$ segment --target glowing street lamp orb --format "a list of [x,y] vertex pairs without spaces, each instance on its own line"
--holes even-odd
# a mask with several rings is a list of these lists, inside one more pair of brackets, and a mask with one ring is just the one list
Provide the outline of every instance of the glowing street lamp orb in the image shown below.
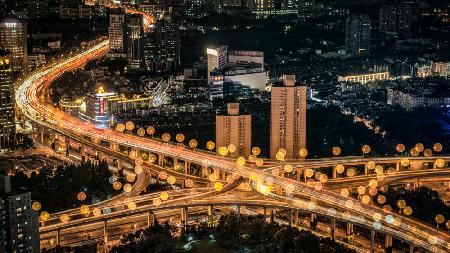
[[436,223],[440,224],[444,222],[445,221],[445,217],[441,214],[437,214],[435,218]]
[[246,159],[245,161],[245,157],[241,156],[237,158],[236,162],[237,166],[241,167],[245,165]]
[[162,140],[165,142],[169,142],[171,138],[171,135],[168,133],[164,133],[162,136]]
[[41,211],[39,218],[43,221],[45,221],[49,219],[50,217],[49,213],[47,211],[43,211],[42,213]]
[[280,152],[285,156],[287,153],[286,149],[282,148],[281,148],[277,151]]
[[370,170],[371,170],[375,169],[376,165],[377,164],[373,161],[369,161],[367,164],[367,168]]
[[256,162],[257,157],[256,156],[252,154],[251,156],[250,154],[248,158],[249,162],[253,163]]
[[400,153],[404,152],[406,148],[404,144],[400,143],[396,145],[396,151]]
[[291,173],[293,170],[293,166],[290,164],[286,164],[283,166],[283,170],[287,173]]
[[370,188],[376,188],[378,184],[377,180],[373,179],[370,179],[368,184]]
[[377,195],[378,191],[378,189],[376,188],[369,188],[369,195],[373,196]]
[[361,195],[365,194],[366,192],[366,187],[362,186],[358,186],[357,189],[358,194]]
[[33,202],[32,207],[33,210],[35,211],[39,211],[41,208],[41,203],[39,202]]
[[406,201],[402,199],[401,199],[397,201],[397,204],[398,208],[402,209],[405,208],[406,204]]
[[377,165],[374,170],[375,173],[378,174],[383,173],[384,169],[382,165]]
[[180,133],[179,133],[177,134],[176,134],[175,138],[177,142],[182,143],[185,139],[185,138],[184,134]]
[[88,215],[90,214],[90,210],[88,205],[82,205],[80,208],[80,213],[84,215]]
[[223,187],[223,186],[221,182],[218,182],[214,183],[214,189],[217,191],[221,191]]
[[82,201],[86,200],[86,194],[83,192],[79,192],[77,195],[77,199],[80,201]]
[[124,132],[126,128],[124,124],[117,124],[115,130],[118,132]]
[[314,171],[311,169],[309,168],[304,171],[304,175],[309,178],[310,178],[314,175]]
[[450,220],[447,220],[446,223],[446,228],[450,230]]
[[216,175],[214,173],[209,175],[208,176],[208,180],[212,182],[215,182],[217,179]]
[[125,184],[124,184],[123,188],[124,192],[128,193],[131,192],[132,188],[131,184],[127,183]]
[[257,156],[261,153],[261,149],[258,147],[253,147],[251,151],[253,155]]
[[185,182],[185,187],[189,188],[193,187],[193,181],[190,179],[186,179]]
[[113,184],[113,188],[116,190],[120,190],[122,187],[122,183],[118,181],[115,181]]
[[128,203],[127,202],[127,206],[129,210],[135,210],[137,207],[136,203],[132,201]]
[[276,154],[276,156],[275,156],[278,161],[283,161],[285,157],[285,153],[284,153],[280,151],[279,150]]
[[150,163],[154,163],[157,159],[156,155],[155,155],[151,153],[150,153],[148,158]]
[[436,152],[441,152],[443,148],[442,144],[440,143],[435,143],[433,146],[433,150]]
[[155,128],[152,126],[148,126],[146,130],[147,134],[149,135],[153,135],[155,132]]
[[380,204],[384,204],[386,201],[387,200],[385,196],[384,195],[380,195],[378,196],[377,197],[377,202]]
[[426,149],[423,151],[423,155],[426,157],[431,157],[433,153],[434,152],[430,149]]
[[381,214],[377,212],[375,213],[374,213],[372,217],[374,221],[379,222],[382,218],[382,214]]
[[161,199],[159,198],[154,198],[153,201],[153,205],[157,206],[161,205]]
[[438,158],[435,162],[436,167],[441,168],[445,167],[445,163],[444,159],[439,158],[439,160]]
[[370,153],[371,149],[372,148],[368,145],[363,145],[361,149],[363,153],[363,154],[367,154]]
[[215,148],[215,143],[212,141],[208,141],[206,145],[206,148],[211,151]]
[[344,189],[341,189],[340,194],[345,197],[348,197],[350,195],[350,191],[346,188],[342,188]]
[[363,195],[361,198],[362,203],[367,204],[369,204],[371,200],[370,196],[368,195]]
[[127,182],[131,182],[130,183],[135,181],[135,176],[132,174],[127,174],[126,177]]
[[336,171],[338,174],[342,174],[344,172],[345,168],[343,165],[340,164],[335,167]]
[[328,180],[328,176],[325,174],[321,174],[319,177],[319,181],[322,183],[326,183]]
[[167,179],[167,184],[168,182],[171,186],[172,185],[176,183],[176,178],[173,176],[169,176]]
[[417,143],[415,146],[415,148],[419,151],[417,152],[422,152],[424,149],[424,145],[421,143]]
[[348,177],[352,177],[356,175],[356,169],[354,168],[350,168],[348,169],[347,170],[347,174],[346,172],[347,176]]
[[165,171],[163,171],[159,173],[158,176],[159,178],[163,180],[167,179],[168,175]]
[[168,200],[169,198],[169,193],[166,191],[164,191],[160,193],[160,199],[164,201]]
[[419,155],[419,151],[415,148],[412,148],[410,151],[410,155],[414,157],[418,156]]
[[69,221],[70,220],[70,216],[67,214],[62,214],[60,217],[60,221],[61,223],[65,223]]
[[93,216],[97,217],[101,215],[102,213],[101,209],[99,208],[95,208],[92,210]]
[[305,158],[308,154],[308,150],[305,148],[301,148],[299,151],[299,155],[301,158]]
[[389,205],[384,205],[383,208],[382,208],[385,213],[389,213],[392,212],[392,207]]
[[335,156],[339,156],[341,153],[341,148],[336,146],[332,148],[332,154]]
[[403,213],[408,216],[412,214],[413,211],[411,207],[410,206],[406,206],[403,210]]
[[146,132],[144,128],[139,128],[137,131],[137,135],[141,137],[143,137],[144,136]]
[[128,123],[127,121],[125,125],[126,129],[126,130],[130,131],[134,130],[135,126],[135,125],[132,121],[128,121]]
[[228,150],[227,147],[220,146],[222,147],[218,147],[217,152],[222,156],[226,156],[228,154]]
[[378,181],[383,181],[386,177],[387,176],[383,173],[378,173],[376,176]]
[[143,169],[141,165],[136,165],[134,169],[134,172],[139,175],[140,174],[143,172]]
[[405,158],[402,158],[400,162],[402,166],[404,166],[405,167],[410,165],[410,163],[409,159]]
[[227,148],[229,152],[230,153],[234,153],[236,150],[237,149],[235,145],[233,144],[229,144],[227,147]]
[[264,162],[265,161],[261,158],[257,158],[255,162],[256,166],[260,166],[259,167],[263,166]]
[[344,206],[350,209],[353,208],[354,203],[353,202],[352,200],[346,200],[344,204]]
[[188,145],[189,143],[189,147],[194,148],[196,148],[198,146],[198,142],[194,139],[190,139]]

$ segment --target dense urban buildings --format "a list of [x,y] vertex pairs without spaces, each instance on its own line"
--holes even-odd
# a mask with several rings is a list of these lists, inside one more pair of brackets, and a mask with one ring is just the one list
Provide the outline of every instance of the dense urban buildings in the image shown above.
[[21,252],[26,253],[40,253],[39,234],[38,213],[32,209],[31,193],[17,194],[13,194],[11,191],[11,184],[10,177],[5,175],[0,175],[0,247],[0,251],[7,253]]
[[12,71],[13,73],[12,54],[8,51],[0,48],[0,151],[2,150],[11,148],[14,144],[15,128],[15,115],[13,85],[13,79]]
[[180,65],[180,30],[179,32],[180,23],[172,18],[172,14],[166,14],[160,19],[155,22],[156,49],[155,58],[155,63],[152,64],[154,69],[155,69],[159,72],[170,71],[175,72]]
[[108,28],[110,44],[109,43],[110,50],[109,54],[113,57],[117,57],[122,55],[126,55],[126,37],[125,16],[125,12],[121,9],[117,9],[117,11],[111,12],[109,16],[110,20],[109,21],[109,28]]
[[126,14],[126,29],[127,49],[127,53],[128,65],[133,69],[138,69],[143,67],[144,63],[144,31],[143,16],[140,14]]
[[366,15],[352,15],[347,18],[346,23],[345,42],[347,53],[351,54],[354,57],[365,55],[369,54],[370,50],[371,32],[371,21],[370,16]]
[[236,147],[236,151],[229,155],[232,157],[236,157],[241,156],[248,157],[251,153],[251,140],[252,136],[251,123],[251,115],[245,114],[240,113],[239,103],[227,103],[227,111],[225,115],[216,115],[216,145],[219,147],[229,147],[230,143]]
[[4,18],[0,23],[0,47],[5,49],[11,52],[11,65],[14,72],[25,72],[27,69],[27,30],[27,24],[15,18]]
[[277,152],[281,149],[286,150],[285,159],[292,159],[299,158],[299,153],[300,149],[306,147],[306,96],[307,86],[298,84],[294,75],[283,75],[281,83],[272,84],[271,91],[271,112],[270,145],[270,157],[275,159]]
[[390,33],[398,33],[407,32],[411,31],[411,27],[414,18],[413,9],[411,5],[405,4],[394,4],[392,5],[385,5],[381,7],[379,15],[379,27],[380,31]]

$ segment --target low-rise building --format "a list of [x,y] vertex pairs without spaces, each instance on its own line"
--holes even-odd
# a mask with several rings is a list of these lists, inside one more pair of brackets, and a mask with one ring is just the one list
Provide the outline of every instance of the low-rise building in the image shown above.
[[390,76],[388,71],[383,71],[385,72],[379,72],[356,74],[342,76],[338,76],[338,81],[341,82],[351,82],[365,84],[369,82],[387,80],[389,80]]
[[450,95],[444,93],[442,96],[425,91],[421,91],[421,89],[414,90],[410,89],[408,90],[396,88],[387,88],[387,103],[394,106],[399,106],[407,110],[411,110],[421,108],[433,108],[450,107]]

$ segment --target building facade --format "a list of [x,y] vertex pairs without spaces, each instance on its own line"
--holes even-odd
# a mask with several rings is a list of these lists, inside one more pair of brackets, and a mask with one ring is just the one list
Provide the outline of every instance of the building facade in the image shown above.
[[5,18],[0,23],[0,47],[7,50],[11,53],[11,66],[14,72],[24,73],[27,69],[27,25],[19,20],[14,18]]
[[351,82],[356,83],[367,84],[368,82],[385,80],[389,80],[390,76],[388,71],[383,71],[385,72],[364,73],[364,74],[351,75],[339,76],[338,79],[339,82]]
[[232,144],[236,147],[236,151],[230,154],[231,157],[235,157],[240,156],[248,157],[251,153],[251,115],[241,115],[239,109],[239,103],[228,103],[227,106],[227,115],[216,115],[216,143],[217,147],[228,147],[228,145]]
[[421,108],[439,108],[446,107],[446,108],[450,107],[450,96],[444,96],[438,97],[425,95],[415,94],[412,92],[404,91],[399,89],[391,88],[387,88],[387,103],[394,106],[399,106],[408,111]]
[[299,157],[298,153],[300,149],[306,147],[306,111],[307,107],[306,103],[307,91],[307,87],[296,85],[295,75],[285,75],[282,79],[282,83],[272,85],[271,96],[271,129],[270,154],[271,158],[275,158],[278,151],[282,148],[286,150],[285,159],[294,159]]
[[143,16],[140,14],[129,14],[126,16],[127,38],[127,54],[128,64],[131,68],[138,69],[144,67],[144,31]]
[[180,35],[179,24],[177,21],[173,20],[171,15],[164,15],[161,20],[156,21],[155,25],[156,45],[157,69],[163,71],[175,71],[180,65]]
[[125,24],[125,14],[122,9],[118,9],[115,13],[110,13],[110,19],[108,31],[109,37],[110,55],[124,55],[126,51],[126,42],[125,37],[126,33]]
[[208,82],[210,79],[210,72],[216,69],[220,70],[221,69],[225,66],[228,61],[228,46],[224,45],[225,46],[221,46],[214,48],[207,48],[207,64]]
[[15,117],[13,93],[12,71],[12,63],[11,58],[12,56],[10,52],[0,48],[0,151],[11,148],[14,144],[15,128]]
[[385,5],[380,8],[379,19],[379,27],[380,31],[385,32],[396,33],[403,32],[407,32],[411,30],[411,24],[413,20],[413,11],[411,6],[406,4],[398,4],[394,5]]
[[345,38],[346,46],[347,53],[353,55],[351,56],[356,57],[369,54],[370,47],[371,31],[371,18],[367,15],[361,15],[357,16],[353,15],[347,18],[346,23],[346,34]]

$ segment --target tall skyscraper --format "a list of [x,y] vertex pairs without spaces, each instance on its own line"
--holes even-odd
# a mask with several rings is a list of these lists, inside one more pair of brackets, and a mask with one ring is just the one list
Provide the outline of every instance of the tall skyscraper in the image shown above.
[[177,21],[173,20],[172,15],[167,14],[161,19],[156,21],[155,25],[156,41],[156,53],[158,68],[158,70],[165,71],[173,71],[177,69],[180,65],[180,36],[179,25],[180,25]]
[[0,23],[0,47],[7,50],[11,52],[11,65],[14,72],[22,72],[26,71],[27,67],[27,28],[26,24],[17,19],[13,18],[4,18]]
[[248,157],[251,153],[251,115],[241,115],[239,109],[239,103],[228,103],[227,106],[227,115],[216,115],[216,143],[217,147],[228,147],[228,145],[232,144],[236,147],[236,151],[230,155],[233,157],[242,156]]
[[126,48],[126,42],[125,35],[126,37],[125,20],[125,14],[123,9],[117,9],[110,13],[110,21],[108,30],[109,36],[110,55],[114,57],[121,56],[119,55],[125,56]]
[[126,35],[127,39],[127,52],[128,64],[130,67],[135,69],[142,68],[144,64],[144,31],[143,16],[140,14],[128,14],[126,17],[126,25],[127,31]]
[[214,48],[207,48],[207,65],[208,83],[210,80],[210,72],[215,69],[222,69],[228,61],[228,57],[227,54],[228,50],[228,46],[225,45]]
[[12,54],[8,51],[0,48],[0,151],[11,147],[14,145],[15,125],[15,120],[14,105],[13,94],[12,71],[12,62],[11,60]]
[[355,57],[368,54],[370,49],[371,29],[371,21],[369,15],[361,15],[357,16],[353,15],[347,18],[346,25],[346,48],[348,53]]
[[15,195],[11,194],[10,181],[9,177],[4,175],[0,175],[0,252],[11,253],[15,252],[20,253],[40,253],[38,214],[31,208],[31,193],[27,193]]
[[411,6],[406,4],[397,4],[393,5],[386,5],[381,7],[379,15],[379,25],[380,31],[385,32],[399,33],[400,32],[407,32],[411,30],[411,24],[413,20],[413,10]]
[[271,158],[275,158],[276,154],[281,147],[286,150],[285,159],[293,159],[299,157],[298,153],[301,148],[306,147],[306,102],[307,90],[306,86],[298,85],[296,83],[295,75],[284,75],[280,84],[273,84],[271,92],[271,133],[270,152]]

